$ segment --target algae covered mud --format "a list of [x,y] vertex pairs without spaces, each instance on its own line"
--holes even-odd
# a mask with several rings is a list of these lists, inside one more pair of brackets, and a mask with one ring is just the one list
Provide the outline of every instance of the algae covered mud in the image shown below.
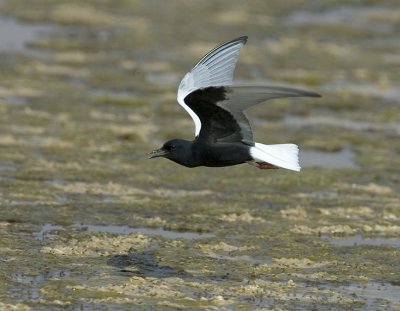
[[[279,1],[224,1],[214,2],[93,0],[83,1],[14,0],[0,2],[0,205],[0,309],[33,310],[175,310],[179,309],[236,310],[400,310],[400,98],[399,89],[400,9],[397,0],[373,1]],[[249,112],[257,140],[267,143],[294,142],[301,146],[304,168],[299,174],[282,170],[262,171],[245,165],[215,169],[206,168],[186,169],[166,160],[148,161],[145,154],[170,138],[179,137],[190,139],[194,130],[191,119],[175,101],[176,88],[181,78],[199,57],[217,44],[240,35],[249,35],[250,42],[243,51],[235,75],[240,82],[289,84],[322,92],[322,100],[275,100],[256,107]]]

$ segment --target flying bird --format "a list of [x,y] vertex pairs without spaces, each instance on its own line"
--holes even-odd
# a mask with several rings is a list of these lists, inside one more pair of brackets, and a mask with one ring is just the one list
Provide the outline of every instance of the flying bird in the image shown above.
[[193,118],[195,125],[195,137],[193,141],[174,139],[167,142],[159,149],[153,151],[148,154],[148,158],[163,157],[187,167],[207,166],[212,167],[221,167],[247,163],[261,169],[284,168],[289,170],[300,171],[298,156],[298,146],[294,144],[281,144],[267,145],[255,142],[249,122],[244,112],[246,109],[270,99],[289,97],[321,97],[316,93],[287,87],[267,86],[239,86],[233,85],[233,74],[242,46],[246,44],[248,37],[242,36],[218,46],[205,55],[183,78],[178,88],[177,101],[189,114]]

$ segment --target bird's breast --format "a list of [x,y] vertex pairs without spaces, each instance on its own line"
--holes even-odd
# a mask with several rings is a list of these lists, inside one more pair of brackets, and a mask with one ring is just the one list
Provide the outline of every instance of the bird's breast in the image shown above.
[[235,165],[243,163],[252,159],[249,152],[249,147],[241,143],[217,143],[215,144],[206,144],[201,146],[201,148],[195,148],[195,154],[202,166],[219,167]]

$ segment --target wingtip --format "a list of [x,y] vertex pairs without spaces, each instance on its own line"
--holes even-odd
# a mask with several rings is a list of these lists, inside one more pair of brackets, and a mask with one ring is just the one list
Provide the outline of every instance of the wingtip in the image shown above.
[[241,36],[231,40],[226,43],[227,44],[231,43],[240,42],[244,45],[246,44],[248,40],[248,36],[246,35],[242,36]]
[[323,96],[322,95],[313,91],[303,90],[298,90],[301,92],[300,96],[309,97],[319,98]]
[[310,92],[311,96],[310,94],[310,97],[320,98],[323,96],[321,94],[313,92]]
[[244,45],[245,44],[246,44],[248,40],[248,36],[246,35],[242,36],[237,38],[238,41],[242,41]]

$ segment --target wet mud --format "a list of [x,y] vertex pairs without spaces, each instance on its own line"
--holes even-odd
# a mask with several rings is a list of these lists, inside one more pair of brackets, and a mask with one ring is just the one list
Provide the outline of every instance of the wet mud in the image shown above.
[[[192,2],[172,1],[33,1],[13,0],[0,2],[0,309],[11,310],[388,310],[400,310],[400,146],[399,49],[400,9],[397,1],[327,1],[317,4],[312,1],[271,2],[253,1]],[[241,54],[235,77],[239,83],[271,83],[295,86],[316,91],[324,96],[320,99],[273,100],[249,110],[256,140],[265,143],[297,143],[300,147],[303,170],[299,173],[277,170],[263,171],[245,164],[228,168],[184,168],[164,159],[148,160],[145,155],[169,138],[193,138],[194,128],[192,120],[176,102],[176,89],[181,78],[204,53],[219,43],[244,34],[251,38]]]

